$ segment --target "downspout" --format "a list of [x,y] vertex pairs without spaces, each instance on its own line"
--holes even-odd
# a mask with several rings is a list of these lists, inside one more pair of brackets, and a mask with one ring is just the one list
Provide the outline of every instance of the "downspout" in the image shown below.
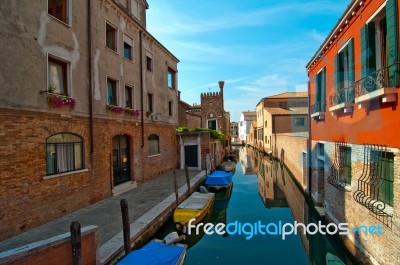
[[308,194],[310,199],[312,199],[311,195],[312,189],[312,172],[311,161],[312,163],[311,154],[311,110],[310,101],[311,97],[310,84],[310,80],[308,83],[308,132],[309,132],[307,144],[308,170]]
[[89,90],[88,88],[89,96],[89,112],[90,134],[90,164],[92,165],[93,160],[94,146],[93,139],[94,139],[93,118],[93,104],[92,99],[93,101],[92,94],[92,64],[91,66],[92,60],[92,52],[91,31],[91,0],[87,1],[88,15],[87,21],[88,31],[88,60],[89,82]]
[[144,97],[143,89],[144,85],[143,72],[143,51],[142,31],[139,31],[139,36],[140,54],[140,73],[141,95],[140,99],[141,105],[141,139],[142,143],[141,146],[143,149],[144,145],[144,101],[143,97]]

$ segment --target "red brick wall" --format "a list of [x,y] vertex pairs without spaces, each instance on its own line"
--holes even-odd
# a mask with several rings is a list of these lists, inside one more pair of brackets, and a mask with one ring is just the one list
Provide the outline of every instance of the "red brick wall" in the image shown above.
[[[58,115],[43,114],[39,113],[5,110],[0,110],[0,184],[0,224],[0,240],[37,226],[64,214],[69,213],[89,204],[91,199],[91,175],[90,171],[72,174],[49,179],[43,179],[46,175],[45,149],[46,138],[56,133],[65,132],[75,133],[83,138],[85,143],[89,142],[87,118],[62,118]],[[86,168],[89,167],[89,158],[88,147],[85,147],[85,154]]]
[[[23,264],[30,265],[55,265],[53,264],[62,265],[73,265],[70,237],[68,236],[54,242],[41,244],[37,247],[7,257],[0,261],[1,264],[14,265],[19,265]],[[97,228],[86,232],[82,232],[81,236],[82,244],[82,265],[94,265],[98,264],[99,248],[98,247],[98,231]]]
[[[144,144],[142,148],[141,126],[139,122],[119,122],[114,120],[94,119],[94,146],[93,161],[91,165],[89,119],[84,117],[61,118],[58,114],[39,113],[1,109],[0,114],[0,181],[0,240],[4,239],[47,222],[53,219],[72,212],[98,201],[111,196],[113,187],[111,155],[112,151],[112,138],[116,135],[124,134],[130,137],[130,157],[132,178],[138,182],[142,182],[176,168],[179,160],[178,145],[175,127],[154,122],[144,124]],[[84,139],[85,165],[85,170],[72,172],[46,179],[46,139],[51,135],[62,132],[75,133]],[[159,136],[160,155],[148,156],[148,143],[147,138],[151,133]]]

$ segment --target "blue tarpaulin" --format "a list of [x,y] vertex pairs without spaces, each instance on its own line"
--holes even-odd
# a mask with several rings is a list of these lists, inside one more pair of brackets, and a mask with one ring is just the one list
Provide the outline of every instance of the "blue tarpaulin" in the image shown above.
[[181,255],[184,250],[185,252],[185,247],[177,245],[166,245],[160,242],[155,241],[151,241],[139,250],[135,250],[130,253],[117,263],[119,265],[174,265],[178,262]]
[[233,172],[229,172],[217,170],[207,176],[205,184],[208,186],[225,186],[229,185],[232,181],[233,174],[231,173]]

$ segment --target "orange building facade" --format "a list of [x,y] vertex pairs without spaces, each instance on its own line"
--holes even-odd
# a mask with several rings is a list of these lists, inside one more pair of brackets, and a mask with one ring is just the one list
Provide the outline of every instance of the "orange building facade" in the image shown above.
[[[399,0],[377,0],[361,1],[353,0],[349,5],[329,35],[306,66],[309,80],[310,130],[310,182],[311,196],[314,202],[324,207],[327,219],[336,223],[348,223],[350,234],[345,236],[354,248],[352,253],[366,261],[378,264],[399,264],[398,246],[400,242],[400,220],[395,217],[400,215],[400,138],[398,132],[400,128],[399,88],[400,84],[399,41]],[[383,235],[374,235],[357,232],[356,228],[364,226],[383,226]]]

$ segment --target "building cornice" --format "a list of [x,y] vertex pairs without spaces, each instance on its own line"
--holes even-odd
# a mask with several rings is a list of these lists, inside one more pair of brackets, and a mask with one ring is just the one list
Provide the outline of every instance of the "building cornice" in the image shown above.
[[353,0],[351,4],[349,4],[339,20],[332,30],[328,36],[311,59],[306,66],[307,72],[310,72],[311,68],[320,60],[328,49],[330,47],[337,41],[338,37],[343,31],[350,24],[350,20],[354,18],[358,10],[364,5],[365,1],[361,0]]

